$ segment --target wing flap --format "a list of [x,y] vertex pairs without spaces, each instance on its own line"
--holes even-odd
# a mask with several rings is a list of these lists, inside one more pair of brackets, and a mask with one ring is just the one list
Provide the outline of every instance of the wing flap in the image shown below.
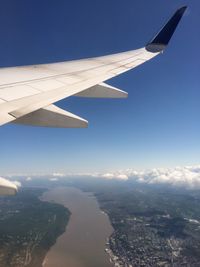
[[19,124],[30,125],[35,126],[51,127],[64,128],[86,128],[88,124],[89,123],[85,120],[73,114],[58,107],[54,105],[49,105],[49,106],[38,110],[28,114],[19,118],[12,122]]
[[101,83],[101,84],[96,85],[90,88],[75,95],[76,96],[81,97],[98,98],[127,98],[128,94],[128,93],[117,88],[109,85],[105,83]]

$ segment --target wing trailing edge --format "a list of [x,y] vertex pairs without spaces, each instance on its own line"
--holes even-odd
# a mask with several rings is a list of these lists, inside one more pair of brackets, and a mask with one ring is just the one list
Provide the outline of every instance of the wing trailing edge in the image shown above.
[[19,118],[14,121],[13,122],[13,123],[20,124],[36,126],[50,127],[63,128],[85,128],[88,126],[88,122],[82,118],[75,115],[56,106],[52,104],[46,107],[33,112]]
[[75,95],[76,96],[80,97],[97,98],[126,98],[128,97],[128,93],[117,88],[112,86],[105,83],[101,83],[101,84],[96,85],[85,90]]

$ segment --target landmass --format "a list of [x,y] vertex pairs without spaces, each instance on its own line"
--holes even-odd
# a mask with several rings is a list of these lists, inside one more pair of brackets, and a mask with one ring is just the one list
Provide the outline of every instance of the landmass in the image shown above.
[[192,190],[187,190],[169,187],[152,185],[146,185],[128,182],[119,182],[113,181],[93,183],[92,181],[84,183],[76,183],[82,190],[94,192],[102,210],[109,215],[114,231],[108,241],[106,249],[116,267],[155,267],[159,266],[168,267],[178,267],[182,266],[193,267],[200,267],[200,191]]
[[55,243],[57,238],[64,232],[70,216],[69,210],[58,204],[41,201],[39,198],[45,190],[43,189],[30,189],[25,188],[18,193],[15,197],[4,197],[0,198],[0,266],[5,267],[41,267],[46,254],[50,248]]
[[141,266],[162,266],[169,267],[167,266],[180,267],[180,266],[195,267],[200,266],[200,204],[200,194],[196,195],[181,194],[174,191],[156,190],[143,187],[123,192],[110,194],[102,193],[96,194],[102,209],[108,214],[114,230],[114,232],[110,238],[106,250],[110,255],[113,262],[118,266],[138,267]]
[[[200,190],[188,190],[181,188],[176,188],[168,186],[139,184],[129,181],[125,182],[90,178],[78,179],[74,178],[70,180],[61,179],[60,181],[54,182],[52,186],[74,186],[84,191],[91,192],[95,195],[103,212],[107,213],[114,230],[113,234],[109,238],[105,249],[116,267],[157,267],[161,266],[166,267],[200,267]],[[69,211],[63,207],[52,203],[41,202],[37,197],[42,193],[29,189],[25,189],[15,198],[6,198],[0,199],[1,218],[0,223],[0,266],[13,267],[24,266],[24,259],[29,262],[28,267],[39,267],[45,254],[56,239],[64,230],[70,215]],[[60,220],[56,220],[59,216]]]

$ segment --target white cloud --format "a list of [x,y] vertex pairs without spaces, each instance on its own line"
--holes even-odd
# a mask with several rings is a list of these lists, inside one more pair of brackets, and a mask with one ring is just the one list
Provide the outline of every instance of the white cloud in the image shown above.
[[146,171],[140,172],[133,170],[132,173],[129,169],[128,177],[129,175],[129,179],[134,180],[137,182],[141,183],[154,184],[167,184],[173,186],[179,186],[191,189],[196,188],[200,189],[200,166],[188,166],[184,167],[177,167],[173,169],[154,169]]
[[56,172],[52,174],[52,176],[57,177],[64,177],[65,175],[66,174]]
[[112,179],[123,180],[128,180],[128,175],[124,173],[119,173],[121,172],[117,173],[117,172],[115,173],[107,173],[100,175],[100,177],[108,179]]
[[60,180],[57,178],[50,178],[49,180],[54,182]]
[[103,178],[112,179],[114,178],[114,174],[112,173],[104,173],[106,174],[102,174],[102,176]]
[[117,177],[117,179],[124,180],[128,180],[128,176],[125,174],[118,174]]
[[123,170],[116,172],[109,172],[102,174],[94,175],[97,177],[107,179],[113,179],[126,181],[127,180],[131,180],[139,183],[152,184],[159,184],[168,185],[187,188],[190,189],[200,189],[200,165],[195,165],[197,166],[190,166],[171,168],[155,168],[151,170],[142,171],[138,171],[133,169],[129,169],[122,171]]
[[[60,178],[65,177],[75,178],[76,177],[85,177],[100,178],[105,179],[126,181],[129,180],[134,181],[139,183],[152,184],[160,184],[173,186],[182,187],[190,189],[200,189],[200,165],[196,165],[194,166],[190,166],[171,168],[156,168],[149,170],[142,171],[138,171],[134,169],[121,170],[117,171],[112,171],[104,173],[71,173],[65,174],[57,172],[49,175],[44,175],[51,181],[58,181]],[[30,181],[31,177],[27,177],[26,181]],[[20,183],[16,181],[18,186]],[[33,176],[36,177],[38,176]]]
[[31,177],[27,177],[26,180],[27,181],[31,181],[33,179]]

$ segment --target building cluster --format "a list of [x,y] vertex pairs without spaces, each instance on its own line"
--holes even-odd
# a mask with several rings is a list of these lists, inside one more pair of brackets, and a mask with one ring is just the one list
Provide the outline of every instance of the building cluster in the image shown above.
[[[189,267],[196,267],[200,266],[200,259],[199,261],[191,255],[184,255],[184,248],[187,246],[195,246],[194,241],[190,238],[185,237],[184,239],[179,237],[165,235],[165,225],[163,224],[163,220],[157,220],[157,225],[153,224],[156,219],[149,217],[131,217],[119,219],[119,215],[116,219],[112,217],[112,224],[115,230],[107,244],[106,252],[110,255],[111,260],[115,265],[117,267],[153,267],[157,266],[164,267],[178,267],[182,266]],[[172,218],[164,216],[166,220]],[[156,217],[162,217],[161,215]]]

